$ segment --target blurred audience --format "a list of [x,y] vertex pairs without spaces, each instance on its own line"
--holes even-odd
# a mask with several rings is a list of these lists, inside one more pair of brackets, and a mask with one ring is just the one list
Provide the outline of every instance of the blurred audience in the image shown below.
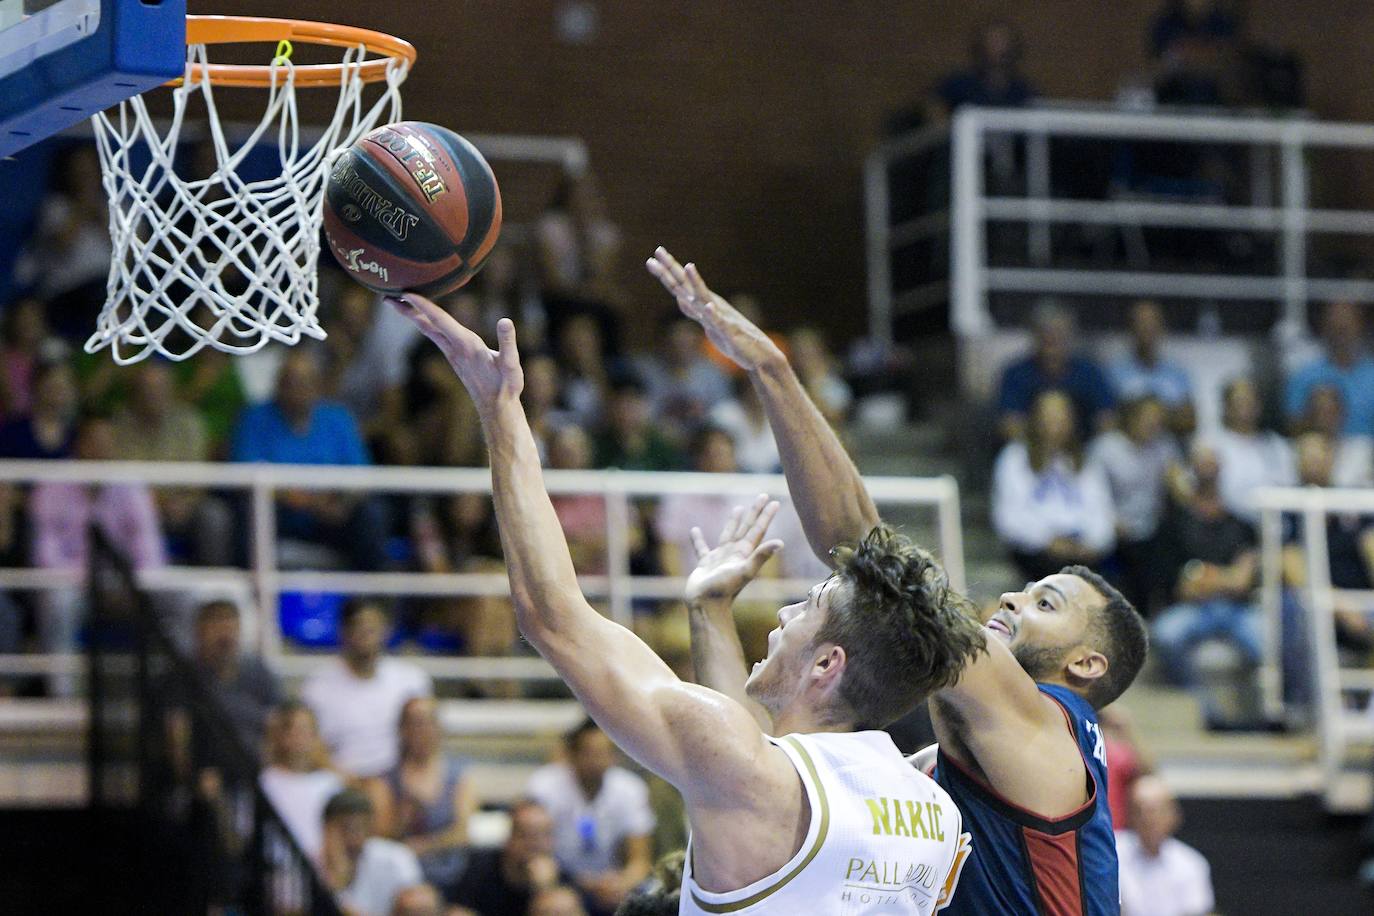
[[1117,702],[1099,711],[1099,721],[1104,737],[1108,784],[1108,801],[1113,823],[1117,831],[1131,827],[1129,799],[1133,785],[1140,778],[1154,772],[1153,758],[1136,731],[1133,718],[1125,707]]
[[345,789],[328,800],[323,814],[322,874],[327,886],[335,892],[339,905],[348,913],[358,916],[391,916],[398,897],[406,889],[423,884],[421,869],[414,854],[402,844],[376,836],[374,807],[366,795],[355,789]]
[[173,370],[177,392],[181,400],[195,409],[203,422],[210,454],[214,460],[227,460],[234,427],[247,401],[245,390],[236,365],[230,354],[208,348],[201,351],[192,359],[176,364]]
[[455,887],[467,862],[467,824],[477,807],[477,800],[463,761],[444,752],[436,704],[432,697],[413,697],[403,706],[399,727],[399,762],[386,776],[390,799],[390,836],[404,843],[418,857],[426,881],[441,888]]
[[1333,384],[1320,384],[1310,390],[1298,430],[1299,434],[1314,434],[1323,438],[1332,451],[1333,463],[1331,486],[1356,488],[1374,486],[1374,436],[1346,433],[1344,397],[1339,387]]
[[546,888],[571,883],[572,877],[561,868],[554,856],[554,821],[546,808],[535,800],[523,799],[516,802],[510,809],[510,833],[500,849],[474,849],[458,886],[448,896],[449,901],[457,905],[461,915],[500,916],[527,912],[534,894]]
[[622,242],[622,232],[608,216],[604,197],[594,176],[585,172],[579,175],[567,175],[561,181],[549,206],[538,219],[533,230],[541,285],[547,295],[583,300],[607,299],[614,289],[614,267]]
[[581,314],[573,316],[559,326],[556,334],[557,356],[562,372],[565,407],[577,423],[590,428],[601,422],[608,401],[612,396],[611,391],[613,376],[627,374],[618,362],[608,353],[602,328],[590,315]]
[[0,419],[26,415],[31,407],[35,371],[45,357],[49,359],[59,358],[64,345],[54,340],[47,324],[45,305],[38,299],[26,298],[7,305],[0,316]]
[[395,895],[391,916],[443,916],[444,912],[442,894],[431,884],[422,884],[406,888]]
[[[1151,649],[1168,681],[1179,687],[1196,688],[1201,685],[1193,660],[1203,642],[1220,640],[1234,647],[1247,667],[1257,665],[1261,657],[1261,636],[1258,615],[1249,598],[1257,583],[1258,565],[1255,536],[1252,527],[1230,511],[1223,500],[1216,452],[1199,444],[1193,448],[1191,493],[1171,507],[1163,531],[1173,586],[1173,603],[1153,622]],[[1221,724],[1219,712],[1208,697],[1203,698],[1204,714],[1211,725]]]
[[[37,483],[30,491],[28,509],[31,527],[31,560],[34,568],[54,570],[85,570],[88,561],[90,529],[95,525],[138,571],[166,566],[166,554],[152,494],[146,485],[131,483],[89,484],[62,482]],[[39,599],[39,642],[45,652],[62,653],[75,651],[85,609],[84,586],[63,587],[44,592]],[[76,428],[73,457],[85,461],[107,461],[116,458],[112,423],[104,417],[86,416]],[[56,696],[70,696],[75,690],[74,674],[67,673],[49,674],[49,691]],[[40,387],[35,410],[48,401],[47,380]],[[42,430],[36,421],[33,429]]]
[[347,775],[364,778],[383,776],[396,766],[399,756],[398,728],[405,703],[413,697],[430,697],[433,692],[430,676],[412,662],[383,655],[392,622],[385,606],[369,598],[350,598],[341,613],[341,655],[312,674],[303,684],[300,695],[316,714],[320,732],[335,765]]
[[571,873],[593,914],[610,914],[648,874],[652,863],[651,834],[655,826],[647,787],[641,778],[616,764],[616,749],[609,739],[589,718],[568,734],[565,740],[566,760],[545,765],[531,776],[527,793],[548,811],[554,823],[554,853],[562,867]]
[[587,912],[578,893],[570,886],[560,885],[543,889],[537,892],[531,902],[528,911],[528,916],[587,916]]
[[[321,394],[321,368],[312,350],[294,349],[287,352],[278,373],[274,400],[244,410],[235,433],[231,456],[234,461],[313,465],[366,465],[371,462],[354,417],[340,404],[324,400]],[[322,544],[346,556],[349,569],[370,571],[386,566],[385,531],[380,502],[375,498],[313,490],[289,490],[280,495],[276,522],[280,537]]]
[[[201,417],[177,396],[169,365],[149,359],[133,368],[128,405],[114,416],[117,455],[124,460],[201,462],[210,460],[209,444]],[[202,488],[160,487],[154,492],[162,525],[173,546],[173,552],[193,564],[209,566],[228,566],[234,561],[235,541],[233,512],[227,502]]]
[[409,370],[402,394],[402,423],[386,432],[382,440],[388,463],[432,467],[475,467],[485,465],[485,448],[480,435],[480,423],[473,403],[442,353],[427,341],[422,341],[410,353],[408,360]]
[[999,454],[994,469],[991,504],[994,529],[1010,551],[1021,575],[1032,582],[1073,563],[1095,563],[1114,547],[1116,520],[1107,476],[1099,465],[1085,462],[1075,427],[1074,409],[1067,395],[1054,390],[1040,394],[1033,402],[1024,441],[1010,441]]
[[1116,517],[1116,556],[1121,567],[1121,589],[1137,609],[1148,616],[1158,605],[1160,586],[1156,561],[1157,546],[1156,537],[1168,498],[1167,477],[1181,464],[1182,456],[1177,444],[1165,427],[1165,409],[1159,400],[1149,394],[1124,403],[1122,411],[1122,429],[1105,432],[1093,442],[1088,453],[1088,463],[1101,468],[1109,485]]
[[1292,486],[1296,480],[1296,471],[1291,447],[1280,434],[1259,427],[1263,406],[1256,385],[1247,378],[1237,378],[1227,384],[1223,391],[1223,428],[1210,436],[1204,437],[1203,444],[1214,451],[1220,467],[1220,495],[1229,512],[1252,524],[1258,519],[1258,513],[1253,502],[1253,492],[1263,486]]
[[964,105],[999,107],[1023,107],[1029,105],[1038,93],[1020,69],[1023,50],[1021,37],[1013,25],[1006,21],[996,21],[981,28],[973,37],[970,50],[970,65],[965,69],[954,71],[942,79],[936,90],[936,95],[950,114]]
[[652,875],[642,888],[627,898],[615,912],[615,916],[675,916],[679,913],[682,878],[686,852],[680,849],[663,856],[654,866]]
[[1131,829],[1116,832],[1122,916],[1205,916],[1213,912],[1215,904],[1209,863],[1198,851],[1178,840],[1174,835],[1182,823],[1181,810],[1167,784],[1157,776],[1143,776],[1134,783],[1130,795]]
[[799,379],[820,411],[832,425],[840,426],[846,418],[852,401],[852,392],[838,371],[838,362],[828,349],[821,333],[813,328],[800,328],[788,335],[790,355],[789,359]]
[[[608,570],[606,498],[595,493],[560,494],[551,495],[551,501],[568,544],[575,568],[581,575],[603,575]],[[554,470],[587,470],[591,468],[592,450],[591,440],[579,426],[565,426],[557,431],[550,440],[548,466]],[[636,525],[632,525],[630,546],[632,551],[642,546],[642,534]]]
[[1068,396],[1074,409],[1077,428],[1087,437],[1112,425],[1115,401],[1111,386],[1102,370],[1091,359],[1074,353],[1075,326],[1071,315],[1056,304],[1043,304],[1036,309],[1032,318],[1033,350],[1030,355],[1007,366],[1003,371],[998,397],[1001,433],[1008,440],[1019,440],[1025,433],[1027,417],[1038,396],[1047,390],[1061,390]]
[[712,408],[730,396],[730,387],[727,377],[703,352],[704,333],[697,323],[675,313],[660,325],[658,350],[634,360],[635,370],[643,381],[655,421],[664,425],[666,433],[681,441],[702,423]]
[[607,402],[605,420],[594,437],[594,461],[598,468],[655,471],[677,470],[682,464],[680,454],[675,446],[652,421],[652,408],[644,384],[635,376],[627,375],[615,380]]
[[744,374],[732,377],[732,397],[715,405],[708,414],[707,423],[726,431],[734,441],[739,470],[748,473],[775,473],[781,470],[781,458],[763,404],[750,380]]
[[382,305],[374,293],[354,283],[344,283],[338,293],[325,347],[327,361],[323,389],[360,421],[360,434],[375,453],[385,448],[382,440],[404,421],[404,388],[407,366],[406,354],[414,347],[420,335],[415,325],[391,307]]
[[328,758],[319,734],[314,714],[305,703],[293,699],[279,703],[273,711],[268,730],[266,764],[259,777],[259,784],[304,854],[314,863],[322,863],[324,813],[328,802],[345,788],[343,780],[327,766]]
[[41,362],[32,374],[32,398],[28,413],[12,417],[0,425],[0,458],[25,459],[65,458],[72,457],[80,394],[74,372],[66,362]]
[[1320,323],[1323,354],[1294,372],[1288,381],[1284,393],[1284,411],[1290,422],[1296,421],[1308,405],[1313,389],[1325,385],[1335,385],[1340,389],[1345,407],[1344,430],[1349,435],[1374,436],[1374,358],[1367,350],[1364,334],[1363,314],[1359,306],[1349,302],[1334,302],[1327,306]]
[[1127,401],[1149,396],[1154,398],[1168,410],[1168,426],[1176,435],[1185,436],[1192,434],[1195,421],[1192,402],[1193,394],[1191,381],[1185,369],[1164,357],[1162,350],[1166,328],[1163,312],[1158,302],[1146,299],[1135,302],[1129,314],[1130,349],[1107,368],[1116,399]]
[[[691,535],[692,528],[699,528],[709,538],[716,538],[740,501],[738,496],[701,493],[672,493],[661,498],[655,520],[655,527],[660,541],[661,565],[666,575],[685,576],[696,567],[697,559]],[[691,470],[705,473],[732,473],[737,470],[734,442],[725,431],[712,427],[704,427],[696,433],[691,444]]]
[[550,355],[536,354],[522,359],[524,386],[521,399],[542,460],[546,465],[550,458],[550,440],[564,428],[576,425],[576,418],[562,406],[561,374],[557,362]]
[[[411,521],[412,538],[420,570],[431,573],[483,573],[504,576],[505,570],[500,538],[490,496],[482,493],[457,493],[416,504]],[[417,628],[423,645],[434,639],[434,647],[481,657],[508,655],[518,640],[512,603],[506,595],[465,595],[430,599],[422,604],[422,617]]]

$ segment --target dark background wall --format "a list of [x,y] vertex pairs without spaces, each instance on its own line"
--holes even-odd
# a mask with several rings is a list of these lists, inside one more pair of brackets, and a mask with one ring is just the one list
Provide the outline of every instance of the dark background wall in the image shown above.
[[[624,281],[637,311],[666,307],[637,263],[660,242],[701,263],[708,278],[724,289],[754,289],[780,316],[805,315],[843,337],[864,327],[861,166],[888,112],[922,98],[942,73],[965,61],[969,35],[976,26],[998,17],[1012,20],[1025,36],[1025,70],[1048,97],[1110,99],[1123,75],[1145,66],[1145,32],[1157,0],[807,0],[601,0],[597,33],[587,45],[566,44],[557,35],[554,0],[373,0],[240,0],[232,4],[192,0],[192,11],[274,14],[329,19],[388,30],[414,41],[422,56],[405,89],[407,117],[441,122],[460,131],[580,135],[587,141],[612,213],[625,231]],[[1374,86],[1364,78],[1367,41],[1374,33],[1374,4],[1364,0],[1251,0],[1245,6],[1252,39],[1301,52],[1307,63],[1310,106],[1324,118],[1374,121]],[[1343,193],[1374,189],[1374,173],[1336,183]]]

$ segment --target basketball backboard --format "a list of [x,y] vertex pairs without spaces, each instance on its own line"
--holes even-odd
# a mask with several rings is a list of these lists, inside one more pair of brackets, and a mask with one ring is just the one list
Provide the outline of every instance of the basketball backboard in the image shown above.
[[124,99],[143,92],[182,75],[186,58],[186,0],[0,0],[0,157],[9,156]]

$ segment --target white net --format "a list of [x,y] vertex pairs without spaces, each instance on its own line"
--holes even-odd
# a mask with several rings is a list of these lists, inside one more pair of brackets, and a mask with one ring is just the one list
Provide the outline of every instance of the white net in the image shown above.
[[[331,159],[376,125],[400,120],[400,85],[408,74],[405,60],[391,59],[376,101],[368,102],[359,69],[368,52],[361,46],[346,50],[343,62],[345,73],[332,119],[317,141],[302,148],[293,65],[283,56],[273,60],[267,108],[258,126],[231,147],[218,116],[211,84],[206,72],[206,46],[189,45],[184,83],[171,89],[174,107],[170,125],[160,130],[138,95],[93,118],[107,194],[113,255],[107,285],[107,300],[85,350],[92,353],[108,346],[116,363],[129,364],[155,353],[179,361],[208,346],[235,354],[253,353],[272,340],[294,345],[303,336],[324,338],[318,319],[317,261],[320,252],[321,200]],[[198,148],[188,151],[179,144],[189,101],[199,94],[206,109],[207,133]],[[244,177],[251,163],[267,177]],[[264,149],[276,158],[263,169]]]

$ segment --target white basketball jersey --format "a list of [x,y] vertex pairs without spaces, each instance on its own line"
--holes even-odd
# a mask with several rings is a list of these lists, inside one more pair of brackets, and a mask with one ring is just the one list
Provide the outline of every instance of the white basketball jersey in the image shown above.
[[684,869],[680,916],[705,916],[709,914],[806,914],[810,916],[876,916],[880,914],[930,916],[950,898],[960,870],[971,849],[968,835],[962,832],[962,817],[947,793],[927,776],[910,766],[885,732],[797,734],[769,739],[786,753],[799,774],[810,804],[810,821],[805,839],[794,857],[776,872],[746,887],[725,893],[703,891],[692,878],[690,841]]

